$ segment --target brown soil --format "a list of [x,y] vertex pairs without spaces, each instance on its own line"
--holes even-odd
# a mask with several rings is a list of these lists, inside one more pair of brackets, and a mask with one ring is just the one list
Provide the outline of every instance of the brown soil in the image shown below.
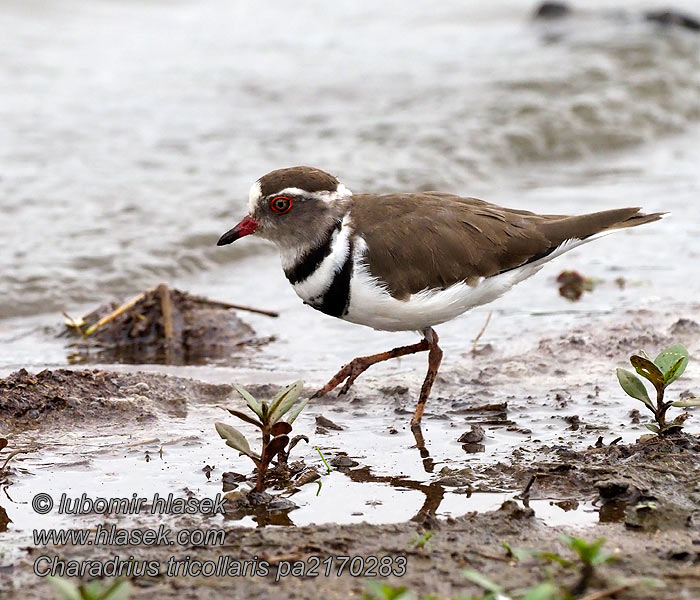
[[154,417],[154,412],[157,408],[172,412],[185,410],[187,401],[221,401],[231,393],[232,387],[225,385],[214,385],[171,376],[137,373],[122,373],[94,370],[45,370],[33,375],[22,369],[0,380],[0,423],[5,431],[21,430],[30,427],[46,427],[46,423],[78,427],[85,422],[97,420],[106,424],[112,419],[141,421]]
[[[133,598],[188,598],[192,599],[235,598],[289,598],[318,599],[321,589],[323,598],[360,598],[366,586],[365,577],[352,577],[347,571],[340,577],[286,577],[278,584],[274,580],[280,561],[308,561],[313,555],[324,559],[329,556],[404,556],[407,560],[406,574],[400,577],[392,576],[383,581],[395,586],[406,586],[421,597],[432,593],[442,598],[481,593],[479,588],[467,581],[461,571],[466,568],[476,569],[509,590],[523,589],[549,579],[572,587],[579,577],[577,569],[566,569],[538,559],[515,560],[503,547],[504,542],[515,548],[532,548],[556,552],[569,559],[574,558],[557,539],[558,531],[545,526],[535,519],[533,511],[508,500],[498,511],[474,514],[429,524],[434,534],[422,549],[415,541],[426,533],[426,527],[416,523],[376,526],[364,524],[347,526],[323,525],[310,527],[249,529],[232,527],[228,530],[225,544],[216,548],[192,547],[178,549],[176,561],[188,556],[194,559],[217,561],[221,555],[237,561],[257,559],[271,564],[268,577],[226,577],[192,578],[156,576],[135,579]],[[596,526],[594,535],[606,537],[608,546],[618,560],[598,568],[587,598],[613,597],[622,600],[674,600],[700,597],[700,540],[697,529],[675,529],[659,534],[629,532],[617,524]],[[47,583],[31,574],[31,565],[38,556],[58,554],[64,560],[89,558],[107,560],[116,554],[108,549],[67,546],[59,548],[28,548],[25,560],[0,575],[0,589],[6,598],[45,598]],[[169,548],[122,547],[117,554],[139,560],[158,560],[164,563],[172,552]],[[618,588],[622,581],[631,584],[615,594],[594,596],[601,591]],[[177,526],[202,526],[202,522],[184,518]],[[642,580],[650,577],[658,579],[665,586],[660,589]]]

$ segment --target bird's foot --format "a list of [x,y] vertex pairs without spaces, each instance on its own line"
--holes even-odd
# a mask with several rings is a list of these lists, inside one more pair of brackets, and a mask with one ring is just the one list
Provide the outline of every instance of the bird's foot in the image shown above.
[[354,382],[373,362],[366,357],[359,357],[347,364],[322,388],[315,393],[312,398],[320,397],[328,393],[345,381],[344,385],[339,392],[338,396],[346,394]]

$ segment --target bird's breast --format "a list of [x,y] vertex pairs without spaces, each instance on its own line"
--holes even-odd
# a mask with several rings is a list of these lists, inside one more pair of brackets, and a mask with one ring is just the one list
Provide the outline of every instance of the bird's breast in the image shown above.
[[329,315],[342,318],[346,314],[350,300],[350,282],[353,271],[353,232],[347,215],[340,224],[330,229],[317,246],[296,256],[281,256],[285,274],[299,297],[307,304]]

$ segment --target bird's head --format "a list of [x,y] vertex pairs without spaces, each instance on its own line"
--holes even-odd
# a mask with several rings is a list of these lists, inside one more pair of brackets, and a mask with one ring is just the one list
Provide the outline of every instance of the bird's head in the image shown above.
[[218,242],[219,246],[229,244],[244,236],[254,234],[274,242],[282,249],[313,246],[333,225],[341,219],[352,193],[332,175],[312,167],[299,166],[272,171],[262,177],[252,185],[249,195],[249,212],[235,227],[222,235]]

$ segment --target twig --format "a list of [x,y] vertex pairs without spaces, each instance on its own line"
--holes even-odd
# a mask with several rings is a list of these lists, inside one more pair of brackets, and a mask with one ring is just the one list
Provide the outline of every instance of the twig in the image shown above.
[[634,581],[625,583],[597,592],[585,596],[580,600],[603,600],[620,592],[624,591],[637,585],[639,582]]
[[161,311],[163,323],[165,342],[166,361],[171,362],[174,349],[174,334],[173,311],[173,304],[169,288],[164,284],[160,284],[156,289],[156,293],[160,298]]
[[85,330],[85,335],[89,336],[131,308],[144,298],[151,290],[148,290],[140,294],[123,304],[111,313],[102,318]]
[[194,301],[222,308],[241,310],[261,314],[275,318],[280,316],[278,312],[261,309],[235,304],[218,301],[198,296],[192,296]]
[[537,478],[537,474],[533,474],[524,489],[520,496],[523,500],[528,499],[529,499],[529,496],[531,488],[535,482]]
[[168,344],[171,342],[174,336],[173,315],[173,308],[169,290],[166,284],[161,284],[155,289],[160,298],[162,315],[163,319],[164,335]]
[[79,321],[73,318],[66,312],[62,311],[63,316],[66,318],[65,324],[69,327],[75,329],[84,340],[86,339],[86,334],[83,332],[82,327],[84,324],[82,317]]
[[12,458],[19,454],[26,453],[30,453],[28,452],[30,451],[26,450],[17,449],[17,450],[12,451],[8,456],[0,469],[0,473],[3,473],[7,465]]
[[476,351],[477,344],[479,340],[482,336],[486,329],[492,317],[493,311],[490,311],[483,326],[474,339],[471,351],[473,355]]

